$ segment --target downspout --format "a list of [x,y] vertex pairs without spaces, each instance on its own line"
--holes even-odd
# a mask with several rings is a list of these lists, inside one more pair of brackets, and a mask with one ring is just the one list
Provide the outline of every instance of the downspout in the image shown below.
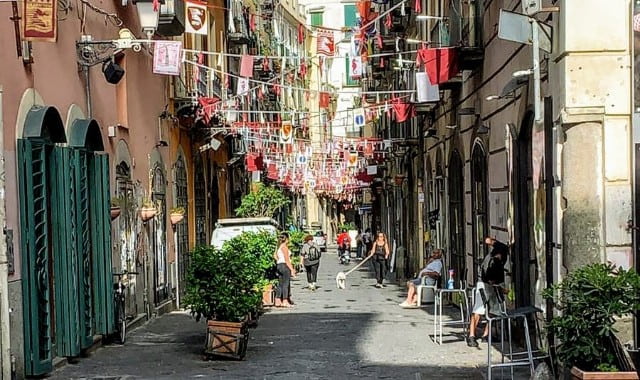
[[87,111],[87,118],[89,119],[93,118],[92,117],[91,92],[89,71],[90,67],[85,65],[83,65],[83,69],[85,78],[85,91],[86,95]]
[[[1,378],[6,379],[11,379],[12,365],[10,343],[8,286],[8,261],[5,231],[6,231],[5,197],[4,154],[4,141],[3,134],[0,132],[0,171],[3,175],[0,176],[0,227],[2,227],[2,232],[0,235],[0,344]],[[3,124],[2,99],[3,90],[0,85],[0,131],[4,131]]]
[[[552,97],[544,97],[544,144],[545,148],[544,152],[545,188],[546,186],[545,197],[546,208],[545,221],[545,236],[546,244],[545,249],[546,263],[545,267],[546,287],[549,288],[554,285],[554,249],[559,246],[554,235],[556,221],[555,214],[557,205],[554,201],[556,188],[556,174],[554,170],[555,160],[555,131],[552,112]],[[553,315],[554,304],[552,299],[546,301],[546,319],[549,323]],[[554,337],[552,332],[548,330],[547,339],[547,343],[550,351],[555,351],[554,346]],[[550,353],[555,354],[555,352]]]

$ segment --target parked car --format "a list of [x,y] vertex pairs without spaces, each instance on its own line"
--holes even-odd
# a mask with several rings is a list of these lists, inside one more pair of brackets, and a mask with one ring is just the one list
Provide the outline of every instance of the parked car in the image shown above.
[[211,245],[218,249],[222,248],[223,243],[238,236],[245,232],[254,232],[267,231],[276,234],[278,233],[278,224],[274,219],[266,217],[260,218],[235,218],[219,219],[214,230],[213,231],[211,239]]
[[323,231],[319,230],[317,231],[316,232],[312,234],[313,238],[315,244],[319,246],[321,251],[325,252],[327,248],[326,239],[326,235]]

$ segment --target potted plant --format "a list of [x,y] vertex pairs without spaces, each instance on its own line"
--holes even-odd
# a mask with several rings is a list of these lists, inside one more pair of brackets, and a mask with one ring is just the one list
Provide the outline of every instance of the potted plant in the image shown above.
[[122,210],[121,209],[123,205],[124,199],[121,197],[112,197],[111,199],[111,203],[110,214],[111,220],[113,220],[120,216]]
[[250,253],[259,264],[261,274],[261,278],[256,288],[262,293],[262,298],[256,307],[253,314],[257,314],[262,306],[272,306],[275,302],[274,286],[277,278],[277,273],[273,256],[277,246],[277,238],[274,234],[267,232],[245,232],[239,236],[230,240],[225,243],[231,249]]
[[173,225],[174,225],[180,222],[184,219],[185,209],[184,207],[175,207],[170,210],[170,220],[172,224]]
[[140,216],[144,223],[154,217],[157,213],[157,209],[155,205],[152,200],[146,199],[142,201],[142,206],[140,210]]
[[604,264],[591,264],[571,272],[561,283],[543,291],[543,297],[554,301],[556,307],[561,313],[549,322],[548,329],[559,342],[556,350],[558,359],[565,368],[571,368],[572,379],[638,379],[638,374],[615,334],[614,324],[617,318],[636,312],[640,307],[640,276],[632,270],[627,270]]
[[248,317],[256,311],[261,302],[262,294],[259,285],[264,276],[264,271],[261,263],[250,250],[238,249],[245,237],[241,236],[228,241],[220,250],[210,246],[202,246],[195,249],[191,255],[191,263],[188,270],[186,292],[184,299],[185,304],[198,321],[201,317],[207,319],[207,333],[205,353],[212,355],[241,359],[245,357],[248,340]]

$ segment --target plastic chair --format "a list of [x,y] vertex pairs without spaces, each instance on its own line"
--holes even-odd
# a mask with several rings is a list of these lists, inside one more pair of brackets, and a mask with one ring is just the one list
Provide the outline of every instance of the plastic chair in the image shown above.
[[[434,331],[434,342],[438,344],[442,344],[442,334],[443,326],[448,325],[462,325],[463,330],[463,334],[466,334],[469,321],[469,305],[467,296],[466,281],[459,280],[460,288],[449,289],[443,288],[435,290],[434,315],[433,323]],[[460,311],[460,319],[449,321],[444,321],[442,313],[443,305],[443,299],[445,294],[461,294],[461,301],[459,305]]]

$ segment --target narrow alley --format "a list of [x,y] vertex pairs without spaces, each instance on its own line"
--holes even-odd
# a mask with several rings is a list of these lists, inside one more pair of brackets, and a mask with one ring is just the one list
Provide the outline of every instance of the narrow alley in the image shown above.
[[457,327],[445,328],[444,345],[436,345],[430,336],[433,329],[431,307],[423,309],[403,309],[398,306],[405,294],[402,286],[390,285],[383,289],[377,289],[371,272],[366,264],[348,276],[346,290],[337,290],[335,282],[336,273],[348,267],[338,264],[334,251],[323,256],[319,273],[319,287],[314,293],[307,289],[305,274],[299,274],[292,286],[293,310],[271,309],[262,316],[256,329],[252,329],[246,357],[243,361],[217,360],[204,361],[202,354],[205,336],[205,322],[195,322],[187,312],[174,312],[156,319],[131,333],[125,346],[111,345],[100,348],[89,357],[63,367],[53,373],[51,379],[185,379],[194,378],[217,379],[355,379],[369,378],[382,379],[482,379],[486,360],[486,343],[477,348],[468,348],[462,338],[462,329]]

